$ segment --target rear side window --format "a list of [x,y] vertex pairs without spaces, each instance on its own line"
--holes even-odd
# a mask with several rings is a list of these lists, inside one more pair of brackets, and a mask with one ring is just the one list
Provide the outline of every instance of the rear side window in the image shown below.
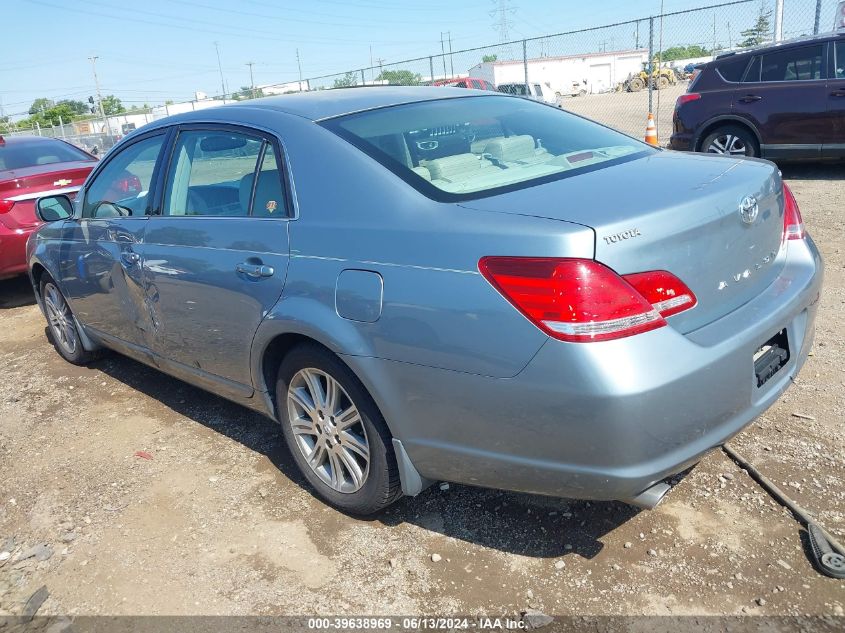
[[760,81],[761,65],[761,58],[757,55],[752,61],[746,74],[745,73],[744,83],[754,83]]
[[835,78],[840,79],[845,78],[845,41],[837,41],[835,48]]
[[251,215],[259,217],[287,217],[284,199],[284,195],[281,184],[281,172],[275,151],[272,145],[268,143],[265,146],[265,151],[257,177]]
[[763,54],[760,81],[765,82],[796,81],[804,81],[822,79],[822,62],[824,48],[822,44],[810,46],[776,51]]
[[741,81],[745,70],[748,64],[748,58],[743,56],[738,58],[732,58],[717,65],[716,69],[720,76],[726,81],[733,82],[737,82]]

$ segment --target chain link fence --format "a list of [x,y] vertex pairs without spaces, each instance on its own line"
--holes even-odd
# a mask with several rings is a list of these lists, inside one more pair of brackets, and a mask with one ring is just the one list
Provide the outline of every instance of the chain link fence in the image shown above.
[[693,67],[721,53],[775,41],[778,27],[784,40],[831,30],[838,0],[783,0],[782,20],[778,20],[776,0],[735,0],[702,8],[666,13],[624,22],[456,51],[443,50],[429,56],[361,68],[303,80],[311,90],[377,85],[452,85],[495,88],[507,93],[529,95],[637,137],[644,135],[648,112],[654,114],[660,145],[668,144],[675,101],[687,88]]
[[[780,30],[783,40],[832,30],[838,0],[731,0],[717,5],[645,17],[629,21],[450,52],[445,46],[431,55],[262,87],[264,94],[377,85],[455,85],[464,87],[495,89],[511,94],[530,95],[639,138],[644,134],[648,112],[654,114],[660,145],[668,144],[675,101],[687,89],[692,68],[721,53],[775,41]],[[105,151],[132,128],[173,113],[203,108],[245,98],[242,93],[215,100],[193,101],[155,108],[149,114],[109,117],[110,134],[104,121],[92,121],[10,132],[63,138],[90,151]],[[782,20],[777,15],[777,7],[783,6]]]

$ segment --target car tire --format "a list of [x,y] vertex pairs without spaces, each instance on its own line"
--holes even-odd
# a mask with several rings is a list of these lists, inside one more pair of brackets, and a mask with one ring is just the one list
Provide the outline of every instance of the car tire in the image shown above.
[[39,286],[40,294],[48,324],[48,338],[60,355],[69,362],[76,365],[85,365],[96,358],[97,354],[84,349],[77,327],[76,321],[69,305],[55,282],[49,275],[45,274],[41,278]]
[[343,512],[362,516],[375,513],[389,505],[401,496],[400,480],[390,432],[374,401],[356,376],[337,356],[318,344],[307,343],[297,346],[288,353],[280,364],[276,386],[277,413],[288,449],[301,472],[322,499]]
[[706,136],[703,140],[700,147],[700,152],[737,156],[760,157],[759,145],[754,135],[745,127],[730,125],[718,128]]

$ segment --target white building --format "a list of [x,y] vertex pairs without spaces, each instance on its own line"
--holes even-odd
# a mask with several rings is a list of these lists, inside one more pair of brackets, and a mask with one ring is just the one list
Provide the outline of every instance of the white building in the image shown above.
[[[643,63],[648,61],[648,49],[632,49],[626,50],[563,56],[544,57],[527,60],[529,82],[546,84],[553,92],[565,95],[580,91],[572,88],[575,84],[590,93],[604,92],[614,88],[616,84],[625,80],[632,74],[641,71]],[[505,61],[483,62],[470,69],[468,75],[486,79],[496,85],[504,83],[525,83],[525,67],[522,59]]]

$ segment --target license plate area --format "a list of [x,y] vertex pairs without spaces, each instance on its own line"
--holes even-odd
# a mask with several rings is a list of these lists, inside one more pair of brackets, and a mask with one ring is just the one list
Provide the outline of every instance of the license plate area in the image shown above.
[[788,341],[787,330],[783,329],[761,346],[755,353],[753,357],[755,375],[757,387],[761,387],[779,371],[783,367],[788,363],[790,357]]

